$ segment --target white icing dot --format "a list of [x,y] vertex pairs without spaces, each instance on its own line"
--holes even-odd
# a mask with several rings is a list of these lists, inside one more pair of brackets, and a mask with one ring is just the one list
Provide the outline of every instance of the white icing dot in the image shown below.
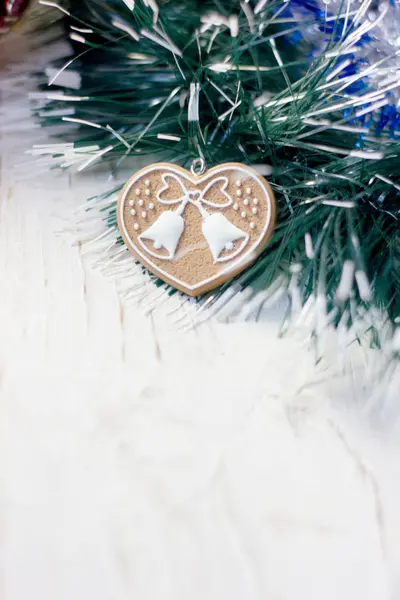
[[136,223],[134,225],[134,230],[137,231],[139,230],[139,225],[140,224]]
[[139,206],[141,206],[141,208],[144,204],[144,200],[142,199],[141,198],[138,202]]
[[151,192],[150,191],[148,188],[145,193],[147,197],[148,196],[149,196]]
[[246,218],[247,216],[246,212],[244,210],[241,214],[242,219],[243,218]]
[[236,192],[236,196],[240,197],[242,196],[242,192],[239,188]]
[[233,242],[228,242],[227,244],[226,242],[225,248],[227,251],[231,251],[234,247],[234,246]]
[[255,224],[256,223],[252,222],[250,224],[250,229],[254,230],[253,229],[255,228]]
[[148,212],[144,211],[141,213],[143,218],[147,218],[147,213]]
[[249,196],[250,195],[252,190],[250,190],[252,189],[248,187],[247,189],[246,187],[246,192]]
[[237,180],[236,182],[236,186],[239,187],[241,186],[241,180]]
[[130,213],[133,217],[134,216],[136,215],[136,210],[132,209],[131,208]]
[[258,213],[258,209],[255,207],[252,209],[252,213],[255,215]]
[[139,197],[140,193],[140,188],[136,188],[135,192],[137,196],[138,195]]
[[158,250],[161,249],[162,245],[157,239],[155,242],[154,240],[154,248]]
[[153,210],[155,207],[154,203],[149,203],[148,208],[149,210]]
[[131,207],[134,206],[134,202],[135,201],[131,200],[130,199],[129,204]]
[[236,212],[239,208],[239,207],[237,203],[236,202],[233,206],[233,208]]
[[258,205],[259,202],[257,198],[254,198],[253,200],[253,204],[256,205]]
[[145,182],[146,187],[149,187],[150,185],[150,181],[147,179]]
[[249,200],[246,198],[245,200],[244,198],[243,204],[246,206],[250,205],[249,204]]

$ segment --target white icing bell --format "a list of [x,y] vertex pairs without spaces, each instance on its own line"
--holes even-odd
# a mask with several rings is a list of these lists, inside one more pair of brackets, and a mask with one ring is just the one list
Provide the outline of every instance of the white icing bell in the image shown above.
[[162,256],[155,254],[146,247],[147,251],[154,256],[168,260],[172,259],[174,256],[181,236],[184,229],[184,220],[180,214],[176,211],[164,211],[150,227],[139,236],[139,239],[153,240],[154,244],[154,248],[157,250],[163,247],[168,251],[168,256]]
[[202,228],[203,234],[207,241],[214,259],[214,262],[217,262],[220,254],[225,249],[231,250],[233,247],[233,242],[243,238],[248,238],[247,234],[231,223],[223,214],[216,212],[205,217],[203,221]]

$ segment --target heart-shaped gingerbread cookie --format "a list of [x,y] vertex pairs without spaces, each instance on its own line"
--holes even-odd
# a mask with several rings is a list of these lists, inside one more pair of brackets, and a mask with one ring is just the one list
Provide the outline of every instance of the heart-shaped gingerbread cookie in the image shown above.
[[215,288],[236,275],[257,258],[264,248],[272,232],[275,221],[275,199],[269,184],[251,168],[237,163],[229,163],[214,167],[201,175],[194,175],[182,168],[168,163],[157,163],[138,172],[128,181],[120,195],[117,210],[119,228],[125,242],[135,257],[154,274],[172,286],[192,296],[197,296]]

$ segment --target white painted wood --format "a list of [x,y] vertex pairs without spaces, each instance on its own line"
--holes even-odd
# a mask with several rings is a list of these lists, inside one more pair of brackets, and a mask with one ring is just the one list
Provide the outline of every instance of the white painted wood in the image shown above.
[[300,334],[277,339],[278,321],[269,315],[260,323],[220,324],[210,321],[198,330],[183,332],[160,312],[146,318],[141,307],[124,307],[112,282],[88,266],[75,242],[72,211],[91,193],[107,184],[103,175],[73,180],[52,173],[21,182],[13,169],[22,158],[15,138],[3,133],[1,143],[0,239],[0,597],[4,600],[132,600],[392,600],[400,595],[399,454],[396,391],[393,386],[392,403],[381,396],[365,414],[365,393],[326,362],[316,365]]

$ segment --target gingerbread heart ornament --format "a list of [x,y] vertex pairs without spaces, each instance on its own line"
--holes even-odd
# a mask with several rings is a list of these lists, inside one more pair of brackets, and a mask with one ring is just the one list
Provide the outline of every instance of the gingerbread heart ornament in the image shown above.
[[127,182],[119,198],[117,210],[119,229],[126,244],[136,259],[155,275],[175,288],[192,296],[197,296],[213,289],[235,276],[256,259],[265,247],[274,227],[276,210],[274,196],[268,183],[251,168],[237,163],[227,163],[212,168],[201,175],[195,175],[180,167],[167,163],[157,163],[138,172]]

